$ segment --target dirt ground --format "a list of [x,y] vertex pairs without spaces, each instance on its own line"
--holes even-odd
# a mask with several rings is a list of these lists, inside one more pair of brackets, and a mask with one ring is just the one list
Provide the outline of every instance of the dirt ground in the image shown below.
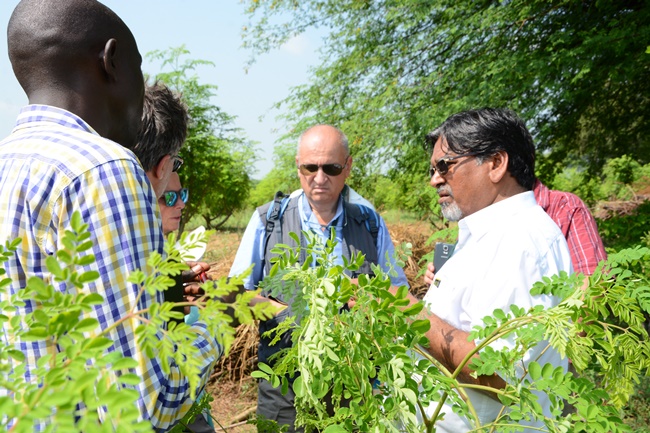
[[[255,426],[245,423],[248,416],[255,413],[257,393],[255,381],[250,377],[250,372],[256,368],[257,356],[256,358],[258,336],[256,325],[239,327],[237,338],[228,357],[222,359],[215,369],[210,379],[207,389],[214,399],[211,404],[217,432],[226,431],[230,433],[256,433]],[[417,277],[420,258],[432,248],[425,245],[431,233],[431,226],[425,222],[403,223],[387,224],[392,238],[396,245],[411,241],[413,254],[409,259],[405,267],[405,273],[411,286],[411,291],[417,295],[423,295],[425,288],[421,277]],[[205,259],[211,266],[211,277],[218,278],[227,275],[234,259],[242,234],[236,231],[225,231],[216,233],[209,242]]]

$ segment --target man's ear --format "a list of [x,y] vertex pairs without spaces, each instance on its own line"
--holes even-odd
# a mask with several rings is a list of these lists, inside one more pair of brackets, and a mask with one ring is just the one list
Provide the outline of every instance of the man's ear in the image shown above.
[[106,42],[103,52],[101,52],[100,57],[101,66],[108,78],[112,81],[117,81],[117,74],[115,61],[116,45],[117,41],[113,37]]
[[165,175],[165,170],[166,164],[170,163],[171,157],[170,155],[164,155],[152,170],[154,175],[158,180],[162,179]]
[[508,154],[504,151],[500,151],[490,157],[491,158],[489,162],[490,166],[489,176],[491,181],[495,184],[500,182],[504,178],[508,172],[508,165],[509,159]]
[[346,178],[348,177],[351,172],[351,168],[353,163],[353,159],[351,155],[348,158],[347,164],[345,169],[346,171]]

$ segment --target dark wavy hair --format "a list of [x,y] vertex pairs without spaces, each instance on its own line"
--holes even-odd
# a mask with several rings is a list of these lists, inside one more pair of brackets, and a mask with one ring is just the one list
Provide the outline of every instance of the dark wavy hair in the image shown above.
[[187,136],[188,118],[188,112],[187,107],[180,97],[173,92],[163,82],[157,82],[152,85],[147,85],[145,89],[142,123],[135,146],[131,149],[139,159],[145,171],[149,171],[156,166],[165,155],[177,155]]
[[527,190],[532,190],[535,179],[535,148],[532,138],[523,121],[512,110],[499,108],[483,108],[481,109],[464,111],[453,115],[446,119],[444,123],[426,136],[426,140],[431,149],[439,139],[443,138],[450,150],[459,155],[471,153],[475,155],[480,162],[500,151],[504,151],[509,155],[508,171],[516,179],[519,184]]

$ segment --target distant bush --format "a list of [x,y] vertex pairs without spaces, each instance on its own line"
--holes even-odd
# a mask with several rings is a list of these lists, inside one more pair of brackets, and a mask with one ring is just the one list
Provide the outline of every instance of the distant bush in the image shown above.
[[591,206],[598,201],[629,200],[635,197],[635,191],[650,185],[650,164],[642,165],[628,156],[624,156],[617,158],[613,158],[606,163],[600,176],[595,177],[584,171],[574,167],[565,169],[548,184],[554,189],[575,193]]

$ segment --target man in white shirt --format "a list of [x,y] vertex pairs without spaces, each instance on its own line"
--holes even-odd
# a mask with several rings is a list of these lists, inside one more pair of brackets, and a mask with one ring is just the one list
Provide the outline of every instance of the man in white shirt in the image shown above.
[[[486,108],[454,114],[426,138],[434,146],[431,160],[431,185],[437,189],[444,218],[459,222],[459,237],[453,255],[435,275],[434,281],[424,298],[431,326],[427,334],[430,343],[427,351],[451,371],[457,368],[468,353],[476,347],[475,341],[468,341],[469,331],[497,308],[507,311],[511,305],[527,308],[537,305],[554,306],[559,300],[549,296],[532,296],[529,291],[535,282],[563,271],[572,272],[571,258],[565,238],[555,223],[537,204],[533,193],[535,150],[532,139],[523,122],[510,110]],[[482,425],[493,421],[503,407],[496,397],[468,390],[468,394]],[[534,359],[542,365],[548,363],[566,368],[568,363],[543,340],[524,355],[524,364]],[[453,412],[448,405],[442,409],[446,416],[436,424],[436,432],[465,432],[475,428],[471,421]],[[471,377],[472,371],[466,367],[458,378],[463,382],[503,389],[505,382],[499,375]],[[538,395],[540,405],[549,416],[549,402],[545,395]],[[496,348],[514,346],[512,339],[502,339]],[[436,403],[425,409],[428,417],[432,416]]]

